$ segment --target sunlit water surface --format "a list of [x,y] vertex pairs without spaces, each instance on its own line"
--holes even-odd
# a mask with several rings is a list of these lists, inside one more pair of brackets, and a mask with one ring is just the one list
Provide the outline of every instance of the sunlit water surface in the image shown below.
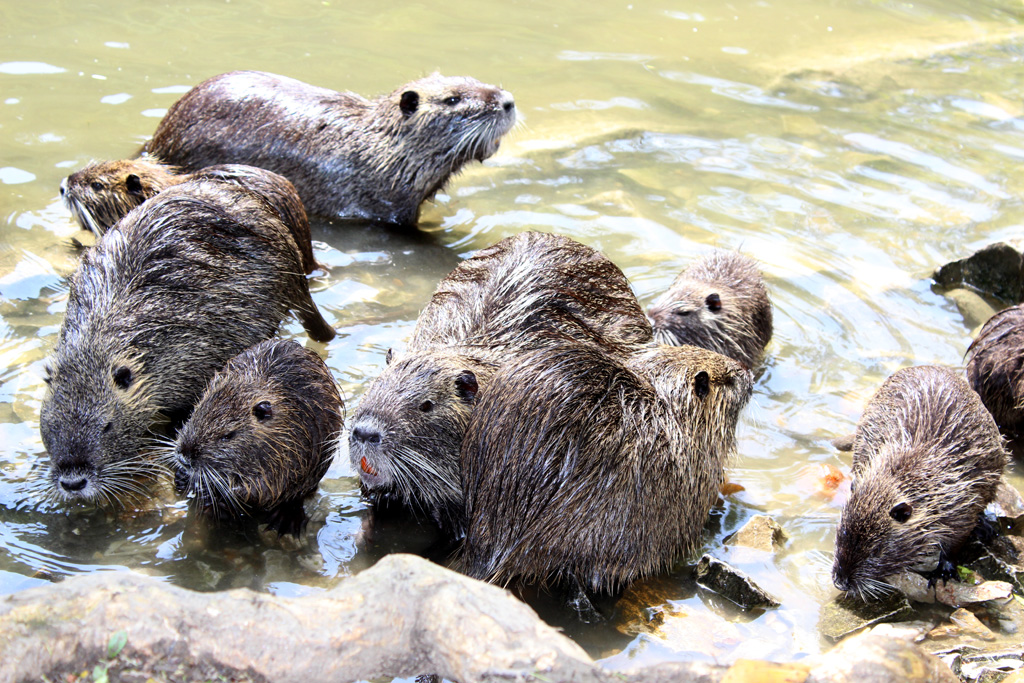
[[[751,405],[741,420],[738,458],[728,477],[745,490],[729,496],[708,524],[704,550],[736,561],[783,602],[778,610],[744,615],[693,589],[687,566],[652,585],[656,599],[679,618],[666,641],[618,632],[615,622],[585,627],[554,600],[534,598],[542,615],[614,666],[668,659],[797,658],[825,647],[816,630],[819,606],[836,595],[828,579],[834,530],[844,493],[829,497],[818,490],[825,465],[849,472],[849,458],[833,450],[828,439],[852,430],[866,400],[886,376],[905,365],[932,363],[960,366],[972,332],[954,304],[930,286],[934,267],[1021,231],[1024,148],[1024,32],[1020,2],[798,2],[475,2],[421,3],[289,2],[86,3],[45,1],[5,7],[0,79],[0,592],[10,592],[84,572],[133,569],[202,591],[244,586],[288,596],[323,591],[392,551],[425,551],[430,532],[392,520],[367,538],[357,480],[343,453],[309,505],[313,518],[298,552],[199,524],[173,496],[144,512],[125,514],[62,507],[47,500],[39,474],[45,456],[37,428],[43,359],[55,340],[65,305],[64,279],[77,265],[71,238],[83,238],[58,200],[59,180],[90,160],[133,156],[171,103],[202,78],[233,69],[258,68],[372,96],[433,71],[471,75],[513,91],[523,122],[491,160],[469,168],[425,209],[419,234],[389,233],[370,226],[315,224],[317,256],[329,273],[314,282],[314,299],[340,333],[326,348],[326,359],[353,409],[390,347],[401,344],[438,280],[472,252],[525,229],[561,232],[601,250],[624,269],[643,304],[649,303],[696,256],[713,247],[739,248],[761,261],[775,305],[775,335]],[[735,558],[721,540],[758,512],[770,514],[788,531],[789,541],[775,558]],[[308,343],[294,320],[281,333]],[[696,616],[703,627],[690,633],[683,615]]]

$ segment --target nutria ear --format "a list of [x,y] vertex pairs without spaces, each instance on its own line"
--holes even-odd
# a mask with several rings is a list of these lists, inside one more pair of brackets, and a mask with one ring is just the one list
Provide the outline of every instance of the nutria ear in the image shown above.
[[385,364],[390,365],[392,361],[393,355],[393,349],[389,348],[386,354],[385,360]]
[[460,398],[466,402],[470,402],[474,401],[478,390],[478,384],[477,379],[474,373],[467,370],[458,376],[455,381],[455,387]]
[[400,100],[400,109],[404,116],[408,117],[415,113],[418,107],[420,97],[417,92],[410,90],[402,93]]
[[722,306],[721,300],[719,294],[713,293],[706,297],[705,303],[708,309],[713,312],[717,312],[721,310]]
[[710,391],[710,379],[709,374],[705,371],[699,371],[694,378],[694,391],[698,398],[702,399],[706,398]]
[[135,174],[130,174],[126,177],[125,184],[126,188],[129,193],[138,196],[143,194],[143,187],[140,178]]

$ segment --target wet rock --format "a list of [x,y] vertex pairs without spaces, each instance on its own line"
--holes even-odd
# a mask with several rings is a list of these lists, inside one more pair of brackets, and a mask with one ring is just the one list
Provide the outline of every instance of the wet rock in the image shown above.
[[1004,581],[987,581],[979,580],[975,583],[970,581],[937,581],[933,588],[928,585],[928,579],[914,572],[905,572],[898,575],[887,577],[886,582],[893,586],[911,600],[926,603],[939,603],[953,607],[1007,598],[1012,594],[1012,586]]
[[997,536],[987,546],[974,542],[970,549],[977,553],[978,557],[970,562],[970,567],[985,576],[1006,581],[1017,591],[1024,591],[1024,537],[1018,536]]
[[787,536],[781,527],[770,517],[763,515],[756,515],[749,520],[740,530],[725,539],[725,544],[729,545],[744,546],[769,552],[773,552],[784,544]]
[[822,607],[819,620],[819,631],[830,640],[837,641],[862,629],[876,624],[906,620],[914,616],[914,611],[904,595],[894,592],[887,600],[868,603],[852,597],[839,597]]
[[677,612],[671,601],[680,599],[682,592],[678,581],[667,577],[651,577],[653,578],[635,582],[628,587],[615,603],[612,621],[618,631],[628,635],[636,635],[642,633],[656,633],[664,623],[667,616]]
[[1007,674],[1019,674],[1024,668],[1024,655],[1019,647],[1015,649],[980,653],[963,653],[954,658],[950,668],[964,681],[983,683],[994,683],[1007,680]]
[[1014,487],[1003,479],[997,489],[995,500],[986,508],[986,512],[995,515],[1001,522],[1010,526],[1016,527],[1018,522],[1024,520],[1024,496]]
[[705,554],[698,563],[696,569],[696,580],[699,585],[718,594],[744,609],[751,609],[759,607],[776,607],[781,603],[762,589],[751,579],[742,572],[723,561]]
[[971,612],[964,608],[958,608],[950,617],[950,621],[954,625],[965,635],[985,641],[991,641],[996,640],[997,636],[987,627]]
[[1005,243],[1000,242],[985,247],[971,256],[942,266],[933,274],[937,285],[950,288],[966,285],[983,292],[1013,303],[1024,301],[1024,258],[1018,250]]
[[982,325],[997,312],[997,308],[975,291],[964,288],[954,288],[944,291],[945,296],[953,301],[964,320],[964,325],[972,330]]
[[905,640],[866,633],[846,639],[826,654],[803,660],[812,667],[804,683],[957,683],[958,679],[943,661]]

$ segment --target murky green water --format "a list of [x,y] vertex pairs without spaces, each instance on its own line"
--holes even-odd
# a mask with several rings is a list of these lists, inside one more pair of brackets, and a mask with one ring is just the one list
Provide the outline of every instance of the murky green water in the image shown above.
[[[798,657],[822,648],[815,628],[819,605],[834,596],[827,572],[840,503],[816,491],[823,464],[849,470],[827,439],[852,430],[864,402],[887,374],[907,364],[960,364],[971,333],[955,306],[930,288],[933,267],[1021,232],[1024,147],[1024,11],[1019,2],[805,2],[473,2],[421,3],[287,2],[80,3],[45,0],[4,6],[0,66],[0,561],[0,593],[83,572],[135,569],[201,590],[245,586],[287,595],[323,590],[394,550],[423,549],[429,534],[395,524],[365,539],[356,479],[342,456],[322,484],[303,549],[294,553],[223,533],[214,538],[174,500],[128,518],[57,506],[42,497],[37,468],[44,457],[38,430],[42,359],[55,338],[64,308],[62,278],[76,267],[70,237],[81,236],[57,200],[59,179],[91,160],[132,156],[179,94],[207,76],[238,68],[265,69],[331,87],[374,95],[432,71],[470,75],[512,90],[525,121],[491,161],[470,168],[425,210],[421,234],[389,234],[370,227],[317,225],[318,259],[330,267],[313,296],[340,333],[326,356],[352,407],[380,368],[387,348],[401,343],[439,278],[471,252],[524,229],[556,230],[600,249],[623,268],[645,305],[697,254],[713,246],[741,249],[761,259],[775,303],[776,334],[752,404],[741,421],[739,457],[729,477],[743,487],[709,523],[706,549],[723,557],[722,538],[756,513],[771,513],[791,535],[775,560],[742,563],[784,606],[761,615],[736,615],[686,584],[685,571],[658,586],[674,611],[699,617],[702,636],[667,643],[579,625],[556,606],[538,603],[546,618],[563,625],[597,656],[628,648],[615,663],[670,658]],[[292,321],[282,332],[306,340]]]

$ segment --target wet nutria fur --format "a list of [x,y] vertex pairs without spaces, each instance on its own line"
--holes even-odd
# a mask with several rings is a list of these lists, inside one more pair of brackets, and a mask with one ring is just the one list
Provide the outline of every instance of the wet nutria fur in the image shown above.
[[737,416],[751,395],[752,377],[737,361],[693,346],[648,348],[623,361],[589,345],[563,344],[524,355],[505,365],[491,381],[497,389],[483,395],[472,417],[461,454],[467,526],[462,565],[470,576],[504,584],[514,579],[544,582],[569,580],[594,592],[612,592],[637,578],[668,570],[677,559],[695,547],[724,478],[724,467],[734,450]]
[[301,502],[314,492],[330,465],[343,420],[343,402],[329,370],[317,354],[293,341],[275,339],[262,342],[235,356],[211,381],[188,421],[178,433],[174,456],[178,492],[190,494],[197,508],[217,519],[267,514],[271,526],[280,533],[299,534],[306,520]]
[[996,313],[985,323],[977,337],[968,348],[966,372],[968,380],[1001,429],[1009,436],[1018,437],[1024,434],[1024,305],[1017,305]]
[[70,283],[66,314],[46,371],[48,388],[41,407],[40,428],[51,462],[51,479],[57,495],[66,499],[113,500],[129,493],[134,475],[153,468],[146,451],[152,426],[162,420],[178,425],[186,418],[208,381],[230,358],[251,345],[273,336],[289,309],[295,310],[312,337],[323,342],[335,335],[312,301],[291,233],[259,197],[235,185],[205,181],[191,181],[166,190],[133,211],[86,252]]
[[722,353],[753,368],[760,360],[773,332],[772,308],[762,275],[755,261],[739,252],[716,250],[698,260],[681,272],[669,289],[650,306],[648,313],[652,322],[655,338],[659,343],[671,345],[691,344]]
[[471,160],[484,160],[496,151],[501,137],[513,127],[516,116],[513,98],[508,92],[470,78],[450,78],[435,74],[407,84],[389,94],[370,101],[356,94],[333,91],[274,74],[250,71],[224,73],[200,83],[171,107],[145,148],[148,153],[191,170],[215,164],[242,163],[270,169],[292,180],[309,213],[407,225],[416,224],[420,204],[442,188],[450,176]]
[[310,274],[317,266],[313,255],[308,218],[294,186],[285,178],[273,172],[251,166],[232,164],[211,166],[194,173],[183,173],[175,167],[152,158],[135,159],[91,163],[62,181],[60,189],[62,200],[83,228],[101,236],[131,210],[164,189],[191,180],[205,179],[234,183],[261,196],[291,231],[301,253],[304,272]]
[[525,232],[502,240],[463,262],[441,281],[418,319],[408,346],[409,352],[453,344],[469,344],[494,348],[499,347],[530,348],[545,337],[538,332],[555,331],[604,344],[646,344],[652,340],[651,328],[625,276],[619,268],[601,253],[568,237],[540,232]]
[[507,238],[458,265],[440,284],[419,318],[404,356],[388,357],[388,365],[366,391],[350,425],[350,456],[367,494],[378,499],[395,497],[430,517],[457,536],[461,530],[462,493],[459,478],[458,452],[477,394],[487,386],[494,371],[509,355],[547,344],[556,334],[600,345],[610,353],[625,354],[627,349],[651,342],[651,329],[622,272],[598,251],[562,236],[531,232]]
[[363,396],[349,432],[349,450],[352,466],[358,472],[364,494],[379,505],[398,503],[433,521],[452,536],[460,535],[463,521],[462,498],[458,453],[481,387],[489,382],[498,365],[496,355],[489,350],[469,347],[443,347],[393,360]]
[[907,569],[942,571],[936,576],[949,577],[949,559],[970,535],[986,505],[992,500],[1008,457],[996,424],[965,380],[949,369],[932,365],[902,369],[888,378],[868,404],[856,430],[853,447],[853,488],[838,525],[832,578],[837,588],[866,598],[880,596],[889,590],[884,578]]

